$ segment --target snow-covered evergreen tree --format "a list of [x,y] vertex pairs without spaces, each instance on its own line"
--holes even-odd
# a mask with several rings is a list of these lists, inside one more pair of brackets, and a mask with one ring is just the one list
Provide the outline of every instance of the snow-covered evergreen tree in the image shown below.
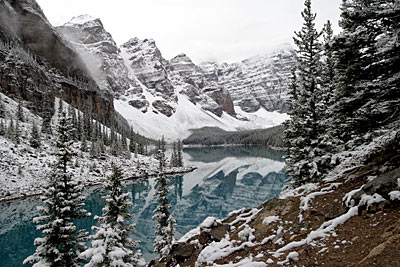
[[7,128],[6,135],[6,136],[8,139],[13,140],[15,131],[14,123],[12,117],[9,122],[9,124]]
[[68,167],[75,153],[72,149],[72,126],[69,118],[66,117],[64,112],[59,119],[59,124],[57,129],[58,137],[56,143],[57,151],[56,155],[57,159],[52,171],[49,175],[45,189],[41,199],[45,205],[37,208],[42,215],[34,218],[34,222],[38,224],[37,229],[42,231],[42,237],[36,238],[34,243],[37,247],[35,253],[24,260],[24,264],[29,263],[35,263],[34,266],[80,266],[79,254],[85,245],[87,233],[82,230],[78,230],[74,222],[77,219],[85,217],[89,215],[82,207],[84,206],[82,192],[83,186],[78,180],[74,178]]
[[42,114],[42,118],[41,132],[47,134],[52,134],[51,121],[52,117],[51,106],[51,98],[49,94],[45,94],[44,99]]
[[96,158],[98,155],[98,150],[96,145],[94,141],[91,142],[90,151],[90,157],[92,158]]
[[20,120],[18,121],[24,122],[24,114],[22,105],[21,100],[21,99],[18,100],[17,113],[17,120]]
[[184,163],[183,164],[182,148],[182,144],[181,140],[178,140],[177,143],[177,167],[183,167]]
[[156,229],[155,231],[156,237],[154,243],[154,252],[160,256],[160,258],[168,254],[171,248],[172,243],[174,240],[175,224],[175,220],[170,211],[171,207],[168,198],[168,180],[165,174],[163,173],[166,165],[164,151],[159,148],[157,157],[159,160],[159,174],[156,179],[157,185],[158,187],[155,194],[157,198],[158,204],[157,208],[154,211],[153,220],[157,221]]
[[62,99],[59,99],[58,106],[58,113],[59,115],[62,114],[63,110],[63,103]]
[[6,131],[6,128],[3,120],[1,118],[0,123],[0,135],[5,135]]
[[[328,20],[324,27],[324,35],[323,33],[324,41],[324,45],[323,52],[324,58],[322,74],[322,81],[324,93],[323,98],[323,104],[327,107],[326,110],[333,104],[335,97],[334,98],[335,77],[336,79],[335,70],[335,60],[333,56],[334,51],[333,46],[333,34],[332,25],[330,21]],[[326,118],[330,116],[327,111]]]
[[364,136],[373,130],[394,120],[399,116],[400,99],[399,95],[400,79],[400,48],[399,44],[400,26],[400,6],[397,0],[382,1],[376,0],[367,1],[359,0],[344,0],[342,6],[340,25],[343,30],[335,39],[334,43],[338,80],[336,94],[337,101],[334,107],[333,120],[338,131],[337,137],[347,144],[348,150],[361,142],[367,141]]
[[295,33],[294,41],[297,47],[296,51],[298,63],[295,82],[295,88],[292,84],[290,95],[291,115],[291,122],[286,124],[286,132],[285,141],[289,146],[286,157],[286,167],[289,174],[297,184],[317,179],[321,173],[320,167],[321,157],[324,153],[319,146],[319,140],[324,131],[324,127],[321,123],[324,116],[323,93],[321,86],[322,67],[321,62],[321,57],[323,49],[321,42],[319,40],[322,33],[317,31],[315,27],[315,20],[316,14],[313,14],[311,8],[311,0],[306,0],[304,9],[301,14],[304,20],[303,26],[301,30]]
[[17,144],[20,144],[20,139],[21,135],[19,123],[19,119],[16,119],[16,121],[14,135],[13,141]]
[[88,146],[87,142],[86,137],[83,133],[81,136],[82,137],[80,146],[80,150],[83,152],[87,152],[88,150]]
[[1,95],[0,97],[0,118],[5,118],[6,113],[6,109],[2,99],[1,100]]
[[35,122],[33,122],[31,131],[30,144],[31,147],[35,148],[35,149],[40,147],[41,145],[40,137],[38,128],[37,127]]
[[80,255],[91,260],[85,267],[106,266],[117,266],[122,267],[143,266],[144,262],[141,255],[140,251],[134,252],[133,250],[138,246],[139,242],[132,240],[129,236],[134,230],[135,225],[129,223],[132,216],[130,213],[131,205],[131,194],[123,192],[122,172],[121,168],[113,165],[113,172],[110,178],[108,179],[105,187],[108,192],[103,198],[106,204],[102,211],[103,215],[94,217],[98,222],[100,226],[92,226],[94,233],[91,237],[92,241],[92,246]]
[[176,167],[178,165],[177,154],[177,146],[176,142],[173,142],[173,148],[170,161],[170,166],[172,167]]

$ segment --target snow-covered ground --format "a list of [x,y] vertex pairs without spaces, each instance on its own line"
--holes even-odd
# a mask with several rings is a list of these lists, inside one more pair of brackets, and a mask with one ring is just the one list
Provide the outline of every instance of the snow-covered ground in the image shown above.
[[[46,177],[50,172],[52,163],[55,163],[55,157],[54,136],[46,135],[41,135],[41,147],[37,149],[32,148],[29,143],[31,130],[33,122],[40,128],[42,118],[31,113],[28,109],[23,108],[24,118],[24,122],[19,122],[19,127],[21,136],[19,145],[3,136],[0,136],[0,201],[4,200],[33,195],[40,193],[46,181]],[[112,162],[123,167],[125,178],[153,176],[158,173],[158,161],[152,157],[141,155],[140,154],[136,157],[132,154],[128,157],[121,156],[117,157],[108,154],[103,157],[97,158],[90,157],[90,153],[80,151],[80,142],[76,142],[73,146],[79,155],[72,161],[71,170],[76,178],[79,179],[88,186],[96,184],[100,184],[110,175]],[[7,118],[11,117],[15,117],[18,105],[15,101],[0,93],[1,101],[5,103]],[[168,168],[165,172],[184,172],[192,168]],[[57,112],[52,119],[52,128],[56,130],[57,118]],[[6,126],[10,124],[10,119],[1,119]],[[58,108],[58,99],[56,99],[55,105],[56,111]],[[68,104],[64,102],[63,106],[66,111]],[[90,142],[88,144],[90,148]]]

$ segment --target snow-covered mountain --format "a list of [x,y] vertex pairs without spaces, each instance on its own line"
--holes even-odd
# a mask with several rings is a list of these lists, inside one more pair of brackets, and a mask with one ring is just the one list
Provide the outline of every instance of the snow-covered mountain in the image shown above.
[[145,39],[133,38],[118,47],[110,34],[104,28],[100,20],[83,14],[57,29],[66,39],[70,41],[86,63],[91,74],[103,90],[113,93],[115,109],[124,116],[139,133],[155,138],[165,135],[172,139],[187,137],[190,129],[208,126],[216,126],[226,130],[265,128],[282,123],[288,117],[283,113],[286,109],[284,102],[290,70],[294,63],[294,52],[288,44],[265,55],[252,58],[233,64],[220,64],[209,62],[196,65],[186,54],[180,54],[170,60],[165,59],[153,39]]
[[240,107],[240,109],[246,112],[254,112],[260,109],[264,109],[268,111],[275,111],[286,112],[287,108],[284,101],[287,97],[287,88],[291,70],[295,63],[295,52],[289,44],[284,44],[271,50],[262,56],[256,56],[242,61],[239,63],[218,65],[212,62],[201,63],[201,66],[210,81],[217,81],[218,85],[226,89],[230,94],[236,108]]

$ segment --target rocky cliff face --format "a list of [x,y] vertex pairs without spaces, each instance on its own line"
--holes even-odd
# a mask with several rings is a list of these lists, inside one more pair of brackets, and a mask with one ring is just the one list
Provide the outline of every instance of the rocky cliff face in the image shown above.
[[110,124],[115,116],[115,111],[113,105],[113,96],[107,92],[99,92],[97,85],[90,76],[81,58],[58,33],[51,25],[36,2],[32,0],[11,1],[5,0],[0,0],[0,77],[1,91],[14,98],[22,98],[27,106],[37,113],[42,112],[45,95],[51,98],[57,96],[78,107],[85,107],[102,121]]
[[120,54],[120,50],[109,33],[105,31],[102,22],[99,20],[86,15],[82,15],[74,18],[64,26],[57,27],[57,31],[61,33],[64,37],[70,41],[84,60],[91,75],[94,78],[101,89],[110,91],[118,94],[123,93],[130,88],[131,85],[137,85],[129,78],[127,69],[125,68],[123,60]]
[[201,66],[205,73],[209,84],[216,84],[229,92],[233,100],[234,105],[239,107],[246,112],[254,112],[262,108],[268,111],[275,111],[286,112],[287,108],[284,101],[287,97],[287,89],[291,70],[295,63],[295,54],[293,49],[288,45],[284,45],[267,54],[247,59],[239,63],[218,65],[212,62],[204,63]]
[[91,71],[96,80],[100,80],[102,85],[136,109],[144,113],[150,112],[159,113],[169,117],[175,113],[178,105],[178,95],[184,95],[195,105],[200,106],[203,110],[212,112],[220,118],[224,112],[236,118],[235,106],[246,112],[255,112],[261,108],[270,111],[286,112],[285,102],[287,83],[291,68],[294,63],[294,52],[289,46],[285,46],[267,55],[253,58],[234,64],[224,64],[220,65],[210,62],[197,65],[185,54],[178,55],[170,60],[164,58],[153,39],[144,39],[132,38],[118,48],[110,35],[104,28],[100,20],[84,16],[75,18],[58,29],[66,39],[70,40],[82,57],[96,63],[96,70]]

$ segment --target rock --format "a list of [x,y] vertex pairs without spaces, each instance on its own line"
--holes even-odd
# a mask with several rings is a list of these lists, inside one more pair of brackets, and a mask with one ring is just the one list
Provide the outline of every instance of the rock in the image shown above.
[[136,108],[137,109],[139,109],[143,111],[143,110],[147,110],[147,108],[149,105],[148,101],[144,99],[135,99],[137,100],[132,100],[128,101],[129,105],[130,105]]
[[217,242],[224,238],[227,232],[228,233],[230,230],[230,225],[228,224],[217,224],[217,226],[213,227],[212,228],[210,232],[210,237],[211,235],[212,240],[217,241]]
[[380,244],[372,249],[367,256],[358,263],[358,266],[362,266],[364,262],[370,259],[378,256],[383,253],[387,246],[389,244],[395,240],[399,240],[400,238],[400,234],[392,236],[388,239],[388,240]]
[[386,199],[389,199],[388,193],[394,190],[398,187],[397,180],[398,177],[400,177],[400,167],[393,170],[378,176],[378,177],[371,181],[366,184],[365,185],[362,190],[361,190],[355,194],[354,195],[352,199],[354,199],[356,204],[360,202],[362,194],[372,195],[376,193],[377,193]]
[[170,117],[174,112],[175,111],[173,107],[169,106],[165,101],[157,100],[153,102],[152,105],[156,110],[168,117]]
[[95,79],[100,88],[116,94],[121,94],[130,88],[130,91],[141,92],[141,88],[137,82],[129,77],[128,71],[120,54],[120,50],[113,39],[110,33],[105,30],[100,19],[91,17],[87,15],[81,15],[73,19],[62,26],[57,27],[57,31],[65,38],[71,42],[75,49],[85,60],[86,66],[90,73],[93,79]]
[[190,257],[195,253],[196,249],[194,245],[189,243],[181,243],[176,246],[173,246],[170,253],[171,258],[178,264],[183,262],[188,258]]
[[201,245],[205,245],[211,242],[211,238],[210,233],[205,231],[201,231],[199,235],[198,240]]

